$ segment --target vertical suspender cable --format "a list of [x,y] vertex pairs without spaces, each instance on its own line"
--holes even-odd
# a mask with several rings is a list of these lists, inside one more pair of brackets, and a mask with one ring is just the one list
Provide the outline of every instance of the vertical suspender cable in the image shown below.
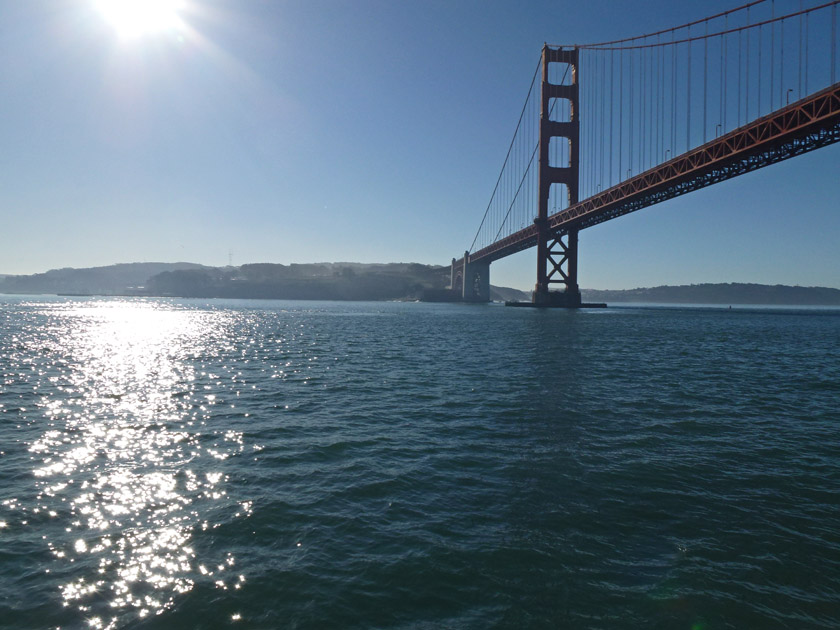
[[[588,115],[583,121],[587,125],[588,133],[588,149],[585,154],[589,159],[586,160],[588,185],[586,189],[587,193],[592,190],[594,173],[594,166],[597,162],[597,146],[595,141],[594,122],[596,118],[596,114],[595,109],[597,105],[598,96],[597,75],[597,63],[593,61],[591,70],[588,64],[586,69],[587,83],[589,90],[589,99],[585,104],[585,109]],[[585,198],[584,194],[579,197]],[[583,104],[580,109],[584,108]]]
[[613,150],[614,142],[613,129],[614,113],[613,109],[614,105],[614,51],[610,51],[610,104],[609,127],[609,179],[608,186],[611,187],[613,180]]
[[652,66],[655,79],[654,90],[654,108],[652,112],[655,134],[655,142],[651,145],[650,160],[650,165],[652,166],[659,163],[659,143],[661,139],[660,130],[662,126],[662,117],[659,105],[659,100],[662,94],[662,47],[659,43],[659,36],[657,35],[656,48],[652,49],[655,54]]
[[837,42],[836,27],[836,10],[837,4],[832,5],[831,32],[831,64],[830,62],[831,82],[832,85],[836,83],[836,46]]
[[782,20],[780,26],[780,38],[781,42],[780,61],[780,79],[779,83],[780,91],[780,97],[779,106],[780,108],[785,105],[784,73],[784,20]]
[[649,165],[650,148],[653,141],[653,127],[652,123],[653,119],[650,114],[653,107],[653,67],[651,64],[653,48],[645,48],[645,110],[644,133],[644,142],[642,145],[642,167],[639,171],[644,171]]
[[652,89],[653,104],[651,113],[654,135],[654,141],[651,146],[650,153],[650,167],[657,163],[657,155],[659,154],[660,128],[660,113],[659,109],[660,87],[660,66],[661,48],[657,43],[657,47],[652,49],[652,58],[651,65],[654,82]]
[[640,173],[646,169],[646,157],[649,150],[651,131],[649,127],[649,116],[650,102],[649,93],[651,84],[649,66],[650,49],[646,48],[642,49],[644,62],[643,71],[643,116],[641,128],[641,147]]
[[650,110],[651,132],[651,142],[648,151],[648,168],[652,167],[655,162],[655,158],[658,152],[659,130],[658,118],[659,80],[659,67],[658,63],[659,51],[659,46],[651,48],[650,63],[650,73],[652,82],[651,87],[651,105]]
[[[770,26],[771,28],[771,50],[770,73],[770,100],[769,111],[773,110],[775,86],[775,22],[771,22]],[[775,0],[772,0],[771,5],[771,17],[775,19]]]
[[[752,29],[748,28],[746,32],[747,38],[747,43],[746,66],[745,70],[746,80],[745,92],[746,96],[745,109],[745,122],[749,119],[750,81],[750,49]],[[750,23],[749,12],[749,8],[747,8],[747,26],[749,27]],[[739,121],[739,127],[740,125],[740,119]]]
[[[723,66],[724,83],[723,98],[723,107],[722,130],[724,134],[727,130],[726,120],[727,118],[727,109],[728,101],[727,97],[728,93],[728,50],[729,48],[728,41],[725,40],[725,36],[721,36],[721,45],[724,46],[724,53],[722,62]],[[725,20],[725,30],[728,30],[728,14]]]
[[647,114],[646,125],[647,129],[645,134],[647,138],[645,154],[646,158],[645,168],[649,167],[655,135],[653,123],[654,91],[655,82],[653,72],[653,53],[655,49],[649,48],[647,51],[648,62],[647,63],[647,77],[648,87],[646,99],[646,108]]
[[[587,127],[584,120],[582,116],[579,128],[579,141],[583,148],[586,144]],[[578,104],[579,110],[587,98],[586,91],[589,86],[588,82],[579,88]],[[586,169],[580,171],[580,178],[579,185],[581,190],[585,189],[586,179]],[[562,165],[566,166],[566,142],[561,143],[562,160]],[[558,187],[556,186],[550,186],[549,191]],[[564,101],[564,112],[565,110],[565,105],[568,101]],[[564,116],[563,120],[568,120],[569,118]],[[556,204],[556,195],[555,202]]]
[[739,30],[738,35],[738,79],[737,86],[738,84],[737,107],[737,116],[736,127],[740,127],[741,113],[741,103],[742,101],[741,96],[742,74],[742,50],[743,32]]
[[659,163],[662,153],[661,146],[663,141],[662,136],[663,126],[662,122],[663,116],[663,101],[664,97],[663,80],[663,74],[664,70],[663,59],[664,50],[661,45],[661,38],[658,34],[657,41],[658,46],[657,51],[657,112],[656,116],[657,124],[657,141],[655,147],[655,152],[656,156],[655,163]]
[[724,61],[724,36],[721,34],[720,41],[720,46],[721,58],[719,63],[720,71],[720,84],[719,95],[720,99],[719,124],[719,129],[721,132],[725,132],[725,125],[724,118],[725,114],[726,92],[726,69]]
[[637,147],[637,164],[634,173],[640,173],[644,170],[643,159],[643,153],[645,142],[646,130],[644,129],[645,125],[645,109],[646,103],[645,92],[646,88],[645,79],[645,49],[639,49],[639,75],[638,82],[639,88],[638,92],[639,104],[637,115],[638,126]]
[[805,94],[808,94],[808,70],[809,36],[809,20],[810,14],[806,14],[805,19],[805,63],[804,86]]
[[707,86],[708,52],[708,19],[705,22],[705,36],[703,41],[704,45],[704,62],[703,85],[703,142],[705,145],[707,138],[707,114],[708,92]]
[[649,100],[648,109],[649,130],[647,135],[649,136],[647,146],[647,167],[650,167],[654,148],[655,134],[654,120],[655,90],[656,80],[655,80],[653,60],[655,49],[651,47],[648,52],[648,61],[649,65],[648,72],[648,80],[650,84],[648,96]]
[[[583,99],[581,93],[586,91],[586,87],[591,87],[588,82],[584,85],[584,89],[582,92],[579,87],[578,110],[573,113],[580,122],[579,125],[584,131],[587,129],[585,117],[581,116]],[[560,142],[562,157],[562,164],[567,165],[570,163],[571,153],[570,147],[568,142]],[[564,120],[571,121],[573,104],[568,100],[564,100],[565,110],[565,115]],[[568,198],[568,194],[564,197],[560,195],[560,202],[561,208],[566,204],[562,203]],[[579,66],[579,71],[584,69]],[[557,190],[560,188],[556,186]]]
[[650,71],[652,83],[651,86],[651,106],[650,110],[651,132],[651,142],[648,151],[648,168],[652,167],[656,162],[656,157],[658,153],[659,133],[658,107],[659,105],[659,57],[660,49],[657,41],[657,46],[651,48]]
[[638,148],[638,159],[636,173],[640,173],[644,170],[643,159],[643,153],[646,133],[645,126],[645,108],[646,104],[645,91],[646,87],[645,80],[645,49],[639,49],[639,107],[637,116],[638,120],[638,138],[637,142]]
[[[587,141],[585,145],[587,149],[586,155],[592,155],[593,160],[587,160],[589,168],[585,172],[588,180],[586,190],[592,190],[592,166],[595,161],[595,156],[593,152],[595,145],[595,135],[592,128],[592,119],[595,117],[591,115],[597,99],[596,88],[595,79],[595,73],[590,71],[588,67],[586,69],[586,76],[591,78],[586,83],[589,96],[585,106],[587,111],[590,115],[585,118],[581,117],[581,121],[586,127],[587,137]],[[572,154],[571,147],[569,147],[569,161],[571,161]],[[582,104],[581,111],[584,107]]]
[[[588,192],[592,187],[592,165],[596,158],[595,153],[595,135],[592,131],[592,112],[597,101],[597,87],[594,83],[595,73],[589,69],[589,66],[587,62],[586,73],[587,79],[586,83],[588,95],[586,102],[581,104],[581,111],[585,108],[588,116],[581,118],[581,124],[585,125],[587,138],[585,143],[580,146],[587,152],[583,154],[593,159],[586,161],[586,167],[583,172],[586,179],[586,185],[581,189]],[[572,148],[569,146],[569,160],[571,160],[572,152]],[[579,196],[586,198],[585,194]]]
[[600,158],[600,140],[598,132],[599,118],[599,108],[603,95],[602,77],[600,75],[598,68],[598,59],[596,55],[592,65],[592,72],[587,75],[592,80],[597,82],[594,87],[596,91],[595,98],[590,107],[589,110],[592,121],[592,148],[591,152],[592,162],[591,168],[592,174],[590,185],[590,194],[593,194],[597,188],[598,174],[598,166]]
[[597,118],[597,108],[600,95],[600,86],[597,82],[597,59],[593,59],[591,72],[587,72],[588,82],[594,83],[591,87],[592,91],[592,98],[587,110],[589,115],[590,141],[590,150],[587,156],[592,158],[588,160],[590,173],[589,190],[591,194],[594,189],[598,157],[598,147],[596,130]]
[[[581,146],[585,146],[587,129],[584,118],[580,117],[579,138]],[[578,108],[581,108],[587,96],[586,91],[589,86],[588,83],[579,88]],[[566,143],[562,142],[561,148],[563,164],[565,165],[567,161],[566,155],[567,149]],[[580,180],[579,185],[582,189],[585,185],[586,172],[585,169],[580,172]],[[568,116],[571,105],[568,104],[568,101],[564,101],[564,110],[567,114],[563,120],[569,120],[571,116]],[[557,185],[553,188],[559,188]]]
[[594,99],[587,110],[591,121],[591,139],[592,145],[590,153],[592,159],[591,169],[590,194],[594,193],[597,183],[597,175],[600,149],[598,134],[598,108],[602,98],[602,89],[601,78],[599,75],[597,55],[592,61],[591,71],[587,74],[588,80],[593,81]]
[[605,140],[604,127],[605,123],[606,87],[607,83],[606,76],[606,51],[601,51],[601,87],[600,130],[600,141],[599,156],[600,160],[599,187],[604,189],[604,164]]
[[672,74],[671,87],[672,103],[670,120],[671,124],[670,142],[670,156],[674,157],[676,149],[676,137],[677,133],[676,114],[677,92],[676,78],[677,76],[676,70],[677,62],[677,46],[674,42],[675,40],[675,31],[671,30],[672,41],[671,50],[672,54],[671,67],[671,76]]
[[758,58],[758,90],[757,105],[758,109],[756,117],[760,117],[761,113],[762,80],[762,42],[763,38],[762,33],[762,27],[760,24],[758,36],[759,41]]
[[691,98],[691,53],[690,30],[690,26],[688,30],[687,55],[687,100],[686,123],[686,151],[690,150],[690,126]]
[[658,64],[659,68],[658,77],[659,103],[658,104],[658,116],[659,126],[658,131],[659,141],[657,147],[657,157],[656,162],[660,164],[664,150],[664,110],[665,88],[664,82],[665,80],[665,48],[661,44],[661,37],[658,36],[659,49]]
[[[594,137],[591,120],[592,116],[585,117],[581,116],[581,122],[587,131],[587,139],[584,145],[587,149],[586,155],[591,155],[594,147]],[[587,100],[580,104],[580,110],[584,110],[584,102],[586,107],[586,111],[591,114],[595,100],[595,93],[596,87],[593,80],[588,80],[585,85],[588,96]],[[588,191],[591,187],[592,169],[593,160],[587,160],[589,168],[583,171],[587,181],[587,185],[583,188]],[[594,78],[594,73],[589,71],[586,67],[588,77]],[[569,147],[569,161],[571,157],[571,147]]]
[[640,83],[640,123],[639,132],[640,142],[639,165],[638,172],[642,173],[645,169],[645,158],[647,147],[649,143],[649,133],[647,116],[648,110],[648,99],[649,82],[647,60],[649,49],[644,48],[640,50],[640,68],[641,72]]
[[619,141],[618,164],[618,176],[617,181],[620,182],[623,180],[623,172],[622,168],[623,164],[623,135],[624,92],[623,88],[624,80],[624,55],[623,51],[619,50],[619,58],[620,66],[619,73],[620,77],[619,84],[619,94],[622,101],[619,106]]
[[650,166],[650,150],[653,144],[653,48],[646,48],[645,77],[645,140],[643,153],[642,170],[644,170]]
[[[802,98],[802,82],[803,60],[802,53],[803,55],[803,23],[804,15],[799,15],[799,30],[798,53],[798,100]],[[800,0],[799,5],[800,11],[802,11],[802,0]]]
[[[525,136],[525,130],[523,127],[517,134],[517,145],[511,170],[515,175],[521,173],[521,167],[520,152],[519,148],[522,144],[522,140]],[[517,221],[519,217],[515,217],[515,221]]]
[[658,140],[658,126],[655,114],[658,100],[657,96],[658,78],[656,70],[655,58],[659,48],[651,48],[649,53],[650,73],[651,80],[650,95],[651,102],[649,107],[650,125],[650,140],[648,148],[648,167],[652,166]]
[[[594,147],[591,121],[591,115],[587,118],[581,117],[581,122],[586,130],[586,141],[582,146],[586,148],[586,155],[591,155],[591,149]],[[584,102],[588,113],[592,111],[595,100],[595,87],[592,80],[587,80],[586,85],[587,99],[580,104],[580,109],[584,109]],[[592,172],[592,164],[594,160],[587,160],[587,168],[583,171],[585,182],[583,187],[584,191],[588,191],[591,186]],[[593,73],[587,71],[587,76],[594,78]]]
[[633,167],[633,163],[632,159],[633,155],[633,142],[634,114],[634,94],[633,85],[635,81],[635,78],[633,74],[633,59],[634,53],[633,49],[629,49],[629,74],[628,79],[630,84],[629,88],[630,94],[629,120],[628,157],[628,175],[632,173]]

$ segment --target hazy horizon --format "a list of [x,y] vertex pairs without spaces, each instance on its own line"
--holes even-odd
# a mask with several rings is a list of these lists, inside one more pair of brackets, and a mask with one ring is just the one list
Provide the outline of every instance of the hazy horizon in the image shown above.
[[[79,267],[65,266],[52,268],[27,274],[10,274],[0,269],[0,277],[11,276],[24,276],[48,273],[52,271],[93,269],[125,265],[195,265],[210,268],[216,268],[223,269],[229,267],[237,268],[246,265],[270,264],[283,265],[355,265],[428,264],[415,261],[388,261],[362,262],[350,260],[334,261],[282,262],[254,261],[237,264],[212,265],[184,260],[170,262],[157,260],[155,261],[142,261],[120,262],[90,267]],[[840,286],[812,285],[797,284],[750,282],[739,280],[720,280],[713,282],[681,282],[672,284],[642,285],[621,288],[586,286],[581,286],[581,290],[602,292],[625,291],[652,289],[663,287],[680,287],[704,284],[725,284],[745,285],[754,284],[764,286],[784,286],[806,288],[832,289],[840,290]],[[493,279],[491,267],[491,284],[496,287],[514,289],[525,292],[533,292],[533,285],[527,286],[518,286],[501,284]]]

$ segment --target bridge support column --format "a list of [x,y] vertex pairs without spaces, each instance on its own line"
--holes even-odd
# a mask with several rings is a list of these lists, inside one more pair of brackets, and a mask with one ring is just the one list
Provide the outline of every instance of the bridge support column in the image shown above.
[[469,252],[465,252],[463,260],[462,285],[462,299],[466,302],[490,302],[489,262],[470,262],[469,256]]
[[[576,308],[581,306],[581,297],[577,281],[578,229],[573,228],[561,233],[552,232],[547,217],[552,183],[566,186],[569,206],[578,203],[579,162],[579,123],[578,49],[554,49],[544,46],[542,53],[542,73],[539,153],[539,173],[538,212],[535,221],[538,230],[537,247],[537,281],[532,301],[536,305]],[[567,138],[569,162],[563,165],[551,165],[549,157],[550,140],[554,137]],[[572,82],[564,85],[549,82],[549,63],[568,64]],[[552,99],[567,99],[570,104],[570,117],[568,121],[554,121],[550,116],[552,110],[550,103]],[[565,285],[563,291],[550,291],[552,283]]]
[[[533,302],[539,305],[560,307],[577,308],[581,307],[581,296],[577,280],[577,264],[578,230],[574,229],[565,234],[551,236],[549,242],[545,244],[544,257],[544,262],[541,261],[540,267],[544,275],[543,284],[544,290],[539,290],[539,281],[533,297]],[[565,291],[549,291],[550,283],[561,283],[565,285]]]

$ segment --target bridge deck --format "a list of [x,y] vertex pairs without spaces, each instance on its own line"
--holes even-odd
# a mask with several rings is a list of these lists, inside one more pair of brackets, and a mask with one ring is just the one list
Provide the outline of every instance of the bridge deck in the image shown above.
[[[583,229],[686,193],[804,153],[840,141],[840,82],[832,86],[763,117],[688,152],[674,158],[553,215],[548,217],[549,225],[554,234],[563,234],[573,227]],[[470,261],[490,262],[537,245],[537,227],[532,225],[471,254]]]

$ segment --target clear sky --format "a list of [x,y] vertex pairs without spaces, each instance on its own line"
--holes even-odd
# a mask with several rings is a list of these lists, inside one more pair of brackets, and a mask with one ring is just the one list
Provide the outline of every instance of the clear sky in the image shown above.
[[[109,14],[98,0],[0,0],[0,273],[33,273],[60,267],[85,267],[137,261],[191,261],[210,265],[338,261],[447,263],[470,245],[492,191],[543,43],[584,43],[636,35],[685,23],[740,4],[737,0],[627,2],[622,0],[529,1],[417,0],[182,0],[174,17],[164,5],[159,16]],[[835,145],[583,231],[580,238],[580,285],[600,289],[708,282],[752,282],[840,287],[840,145]],[[535,252],[530,250],[492,264],[491,282],[530,290],[535,280]]]

